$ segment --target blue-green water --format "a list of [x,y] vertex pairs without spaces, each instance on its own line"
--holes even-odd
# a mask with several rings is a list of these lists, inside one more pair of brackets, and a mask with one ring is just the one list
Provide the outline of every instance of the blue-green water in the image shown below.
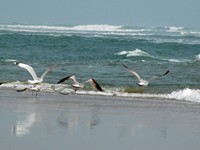
[[[149,94],[160,97],[164,94],[171,98],[196,101],[200,101],[200,94],[199,90],[200,86],[200,28],[168,27],[148,27],[122,26],[98,25],[54,26],[24,25],[0,25],[0,73],[1,71],[0,81],[24,81],[31,78],[29,73],[13,64],[13,61],[17,61],[31,65],[39,75],[49,66],[56,64],[58,65],[44,78],[46,83],[56,84],[63,77],[74,74],[81,83],[91,77],[95,78],[106,91],[122,92],[122,95],[129,91],[135,96],[145,97]],[[137,81],[121,64],[121,62],[138,72],[144,79],[148,79],[155,75],[161,74],[170,69],[170,73],[162,78],[153,81],[146,87],[141,88],[136,85]],[[142,93],[142,95],[137,95],[137,93]]]

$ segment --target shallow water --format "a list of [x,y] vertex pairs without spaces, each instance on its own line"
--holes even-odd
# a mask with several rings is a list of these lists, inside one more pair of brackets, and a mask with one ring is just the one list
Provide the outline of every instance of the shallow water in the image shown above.
[[9,91],[0,90],[0,116],[1,122],[0,127],[1,137],[0,148],[5,150],[20,149],[27,149],[31,150],[40,149],[58,150],[67,149],[85,150],[92,149],[98,150],[107,149],[112,149],[119,150],[124,149],[129,150],[166,150],[178,150],[199,149],[200,145],[199,141],[200,135],[200,113],[199,109],[200,105],[196,103],[163,100],[143,99],[109,96],[99,96],[77,95],[60,95],[56,93],[39,93],[38,96],[31,96],[30,92],[19,93],[13,92],[12,95]]

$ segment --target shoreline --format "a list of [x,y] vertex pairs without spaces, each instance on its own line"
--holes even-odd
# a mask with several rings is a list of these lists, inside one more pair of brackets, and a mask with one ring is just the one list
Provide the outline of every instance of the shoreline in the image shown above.
[[[52,92],[42,91],[37,93],[37,95],[36,95],[30,91],[18,92],[13,89],[9,88],[0,88],[1,98],[5,98],[8,95],[16,98],[25,97],[29,98],[30,99],[36,99],[47,100],[48,98],[53,101],[53,100],[57,99],[62,101],[65,100],[67,101],[71,99],[72,98],[82,99],[87,101],[89,99],[93,99],[97,101],[101,101],[118,102],[125,102],[129,103],[133,102],[156,103],[163,103],[168,104],[166,103],[178,104],[182,104],[195,105],[200,107],[200,105],[198,102],[194,102],[185,100],[172,99],[153,97],[136,97],[138,96],[133,97],[113,95],[103,95],[96,93],[98,94],[90,94],[74,93],[66,94],[68,95],[61,94],[57,92]],[[15,97],[15,96],[19,96],[20,97]]]
[[[75,92],[73,88],[69,85],[65,84],[57,84],[43,83],[37,86],[35,90],[39,90],[38,94],[46,92],[53,93],[58,93],[62,95],[83,95],[104,96],[113,96],[127,98],[138,99],[165,100],[180,101],[185,102],[183,101],[192,102],[196,102],[200,103],[200,89],[196,88],[198,89],[188,87],[177,89],[173,91],[168,92],[166,91],[165,93],[156,91],[154,92],[146,92],[142,93],[138,92],[128,92],[121,88],[120,87],[115,89],[109,88],[105,88],[103,92],[96,91],[91,89],[92,90],[86,89],[82,89]],[[23,82],[17,81],[15,82],[6,83],[1,85],[0,86],[0,90],[12,90],[24,93],[31,90],[29,86],[29,84],[24,84]]]

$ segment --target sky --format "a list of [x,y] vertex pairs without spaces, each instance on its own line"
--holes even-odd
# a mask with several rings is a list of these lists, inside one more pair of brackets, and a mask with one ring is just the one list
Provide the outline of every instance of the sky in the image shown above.
[[200,18],[199,20],[200,12],[200,0],[0,0],[0,23],[3,24],[19,23],[20,24],[29,24],[52,25],[86,25],[97,24],[120,25],[147,26],[171,26],[194,27],[200,27]]

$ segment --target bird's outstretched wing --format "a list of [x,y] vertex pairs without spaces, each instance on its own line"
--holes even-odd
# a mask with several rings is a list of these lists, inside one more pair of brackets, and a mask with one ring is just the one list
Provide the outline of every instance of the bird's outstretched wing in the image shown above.
[[167,71],[163,74],[156,76],[155,76],[148,80],[149,81],[154,80],[154,79],[162,77],[168,74],[170,71],[169,70]]
[[38,78],[33,68],[30,66],[26,64],[22,63],[14,62],[14,64],[15,64],[22,68],[27,70],[32,76],[34,80],[38,80]]
[[139,76],[139,74],[135,72],[135,71],[130,69],[125,65],[122,63],[123,66],[133,75],[140,81],[143,79]]
[[48,69],[41,75],[40,79],[43,80],[46,74],[53,69],[54,66],[55,68],[55,65],[48,67]]

